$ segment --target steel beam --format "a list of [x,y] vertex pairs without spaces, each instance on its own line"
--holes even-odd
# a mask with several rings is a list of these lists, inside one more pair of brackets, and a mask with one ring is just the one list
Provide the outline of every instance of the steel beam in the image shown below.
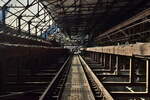
[[109,30],[105,32],[96,38],[98,39],[101,35],[105,35],[120,29],[127,26],[128,25],[132,24],[133,23],[138,20],[142,19],[150,15],[150,8],[148,9],[147,9],[139,13],[126,21],[121,23],[122,24],[120,24],[116,26],[115,26]]
[[150,52],[149,51],[150,47],[150,43],[137,43],[135,44],[124,45],[114,46],[109,46],[97,47],[81,48],[81,52],[82,50],[87,51],[96,52],[110,54],[118,55],[127,56],[133,56],[133,55],[138,57],[139,55],[139,57],[142,56],[140,57],[144,56],[142,57],[150,56]]

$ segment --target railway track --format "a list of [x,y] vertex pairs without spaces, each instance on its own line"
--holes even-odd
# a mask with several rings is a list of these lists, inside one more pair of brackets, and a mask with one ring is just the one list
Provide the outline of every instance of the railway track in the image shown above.
[[52,79],[47,86],[44,86],[38,89],[26,91],[19,92],[15,92],[8,95],[4,95],[0,96],[0,100],[28,100],[26,99],[31,100],[114,100],[107,90],[104,87],[94,74],[87,64],[85,62],[80,55],[73,55],[69,57],[68,58],[59,70]]
[[[66,67],[67,68],[63,67],[62,68],[58,74],[49,85],[45,91],[42,95],[39,100],[114,100],[110,94],[108,92],[103,86],[101,83],[90,69],[89,67],[84,61],[81,56],[77,55],[75,55],[71,58],[70,59],[72,60],[68,60],[68,63],[66,63]],[[64,68],[66,69],[63,69]]]

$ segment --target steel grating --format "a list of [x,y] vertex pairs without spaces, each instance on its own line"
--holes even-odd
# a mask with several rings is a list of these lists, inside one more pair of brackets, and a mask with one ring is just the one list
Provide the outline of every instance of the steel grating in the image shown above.
[[95,100],[95,99],[91,90],[88,82],[86,77],[84,73],[84,71],[80,62],[79,63],[79,59],[78,56],[74,56],[74,58],[73,58],[71,67],[67,80],[67,82],[66,82],[64,91],[62,95],[62,100]]

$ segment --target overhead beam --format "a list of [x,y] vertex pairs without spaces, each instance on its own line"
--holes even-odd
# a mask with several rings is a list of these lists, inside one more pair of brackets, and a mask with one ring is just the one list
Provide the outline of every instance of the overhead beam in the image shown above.
[[145,57],[150,56],[150,50],[149,52],[150,48],[150,43],[138,43],[136,44],[125,45],[115,46],[111,46],[97,47],[85,48],[81,48],[81,50],[96,52],[111,54],[121,55],[126,56],[136,56]]
[[116,31],[120,29],[128,26],[129,25],[130,25],[139,20],[145,18],[150,15],[150,8],[148,9],[147,9],[141,12],[136,15],[125,21],[120,24],[117,25],[113,27],[107,31],[99,35],[96,39],[99,40],[97,39],[103,36],[108,35],[108,34]]

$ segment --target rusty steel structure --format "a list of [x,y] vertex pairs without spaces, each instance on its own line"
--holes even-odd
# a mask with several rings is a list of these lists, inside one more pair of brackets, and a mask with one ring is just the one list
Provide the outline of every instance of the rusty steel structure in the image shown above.
[[[103,1],[95,0],[40,0],[24,0],[26,1],[18,0],[1,0],[2,23],[7,25],[12,26],[17,29],[19,35],[20,32],[25,30],[26,34],[41,37],[46,38],[49,31],[55,33],[60,32],[66,35],[70,35],[68,36],[73,39],[73,36],[82,37],[80,40],[81,40],[87,37],[88,37],[88,40],[94,40],[97,36],[96,42],[97,44],[102,45],[106,44],[107,45],[113,45],[108,43],[112,43],[115,44],[118,42],[125,42],[127,41],[132,43],[141,39],[137,38],[137,36],[145,37],[147,36],[142,34],[147,34],[147,32],[145,28],[148,28],[148,17],[148,13],[150,4],[149,0],[135,0],[131,1],[127,0],[121,1],[123,0],[101,0]],[[136,22],[131,21],[131,19],[127,22],[125,23],[136,24],[131,27],[124,26],[124,27],[119,25],[119,27],[123,27],[121,29],[117,30],[112,30],[115,32],[107,31],[107,30],[131,17],[135,15],[136,14],[138,14],[136,19],[135,21],[133,17],[132,19]],[[131,34],[136,28],[141,29],[135,34]],[[114,40],[120,36],[121,35],[120,39]],[[54,28],[55,25],[58,28]],[[138,13],[142,11],[143,11],[142,13]],[[9,22],[7,24],[7,19]],[[148,9],[145,11],[142,10]],[[86,42],[86,38],[85,41],[82,42]],[[139,15],[144,15],[142,16]],[[50,28],[51,30],[48,29]],[[142,31],[145,30],[144,32]]]
[[[149,47],[149,43],[140,43],[138,44],[129,45],[119,46],[111,46],[97,47],[82,49],[83,52],[82,52],[86,59],[88,60],[89,58],[93,60],[95,65],[91,65],[89,62],[89,66],[91,66],[91,68],[102,82],[110,92],[117,100],[128,99],[140,99],[144,98],[144,100],[148,100],[149,98],[150,83],[149,78],[149,54],[150,56]],[[115,86],[115,88],[112,87]]]
[[0,0],[0,100],[150,100],[150,29],[150,0]]
[[[127,43],[143,42],[149,42],[149,19],[150,9],[147,9],[141,12],[129,19],[116,26],[115,26],[107,31],[99,35],[96,39],[96,41],[98,41],[102,43],[100,44],[105,44],[110,45],[114,44],[115,43],[122,43],[129,42]],[[107,44],[111,42],[112,44]]]
[[18,0],[6,0],[4,1],[2,0],[3,5],[1,6],[2,14],[2,23],[3,25],[7,24],[8,26],[13,27],[19,32],[16,33],[21,34],[21,31],[25,31],[27,33],[25,34],[37,36],[42,36],[42,35],[51,25],[52,18],[51,17],[47,10],[44,7],[38,0],[24,0],[26,1]]
[[71,35],[79,35],[84,36],[88,34],[90,38],[92,38],[96,37],[109,29],[115,25],[116,25],[142,11],[143,10],[144,10],[150,6],[150,2],[147,0],[131,0],[133,1],[125,0],[80,0],[41,0],[47,7],[52,13],[52,15],[54,19],[62,29],[62,31]]

